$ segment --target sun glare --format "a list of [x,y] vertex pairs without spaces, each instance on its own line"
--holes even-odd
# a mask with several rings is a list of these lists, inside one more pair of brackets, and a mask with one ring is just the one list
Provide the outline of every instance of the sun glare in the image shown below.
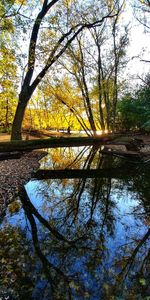
[[108,134],[108,130],[107,129],[103,131],[105,132],[103,133]]
[[103,131],[102,133],[102,130],[98,130],[100,131],[96,131],[97,136],[98,135],[102,135]]
[[102,131],[104,130],[100,130],[96,131],[97,135],[108,134],[109,132],[107,129],[106,130]]

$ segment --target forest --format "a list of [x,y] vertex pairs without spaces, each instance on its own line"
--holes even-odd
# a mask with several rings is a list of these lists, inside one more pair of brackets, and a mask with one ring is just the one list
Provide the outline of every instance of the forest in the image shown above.
[[[106,0],[80,1],[76,0],[46,1],[2,0],[0,6],[0,127],[0,131],[10,133],[12,141],[21,139],[21,132],[25,130],[30,132],[34,130],[59,130],[83,132],[89,136],[110,132],[126,132],[131,131],[150,132],[150,76],[148,71],[149,63],[148,50],[145,45],[141,45],[141,52],[135,57],[128,54],[132,45],[131,34],[133,26],[137,27],[137,44],[138,42],[138,32],[140,26],[143,35],[149,38],[149,19],[150,5],[149,1],[135,0],[136,1]],[[130,72],[137,64],[143,69],[143,73]]]
[[149,47],[150,29],[150,0],[0,0],[0,300],[150,300],[150,83],[150,51]]

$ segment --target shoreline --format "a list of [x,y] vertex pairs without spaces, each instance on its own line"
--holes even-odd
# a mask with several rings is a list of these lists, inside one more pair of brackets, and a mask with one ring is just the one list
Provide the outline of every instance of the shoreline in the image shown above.
[[[27,183],[31,178],[34,172],[37,171],[40,165],[40,159],[47,155],[47,151],[41,150],[42,146],[41,149],[34,150],[29,152],[21,151],[21,157],[19,158],[8,159],[2,160],[0,162],[0,217],[4,214],[7,207],[9,203],[11,203],[17,196],[19,191],[21,187]],[[148,136],[141,136],[139,137],[143,139],[145,145],[144,149],[140,152],[144,154],[150,151],[150,135],[146,135]],[[118,147],[123,147],[118,144],[116,144],[112,143],[112,146],[110,142],[106,147],[112,148],[114,150],[118,149]],[[67,142],[67,139],[64,140]],[[62,140],[61,137],[60,140]],[[61,144],[63,144],[62,141]]]
[[0,161],[0,217],[4,214],[7,207],[18,195],[20,188],[24,185],[30,180],[33,173],[38,169],[40,165],[40,161],[43,157],[47,155],[47,151],[31,151],[33,152],[23,153],[21,157],[22,158],[4,160]]

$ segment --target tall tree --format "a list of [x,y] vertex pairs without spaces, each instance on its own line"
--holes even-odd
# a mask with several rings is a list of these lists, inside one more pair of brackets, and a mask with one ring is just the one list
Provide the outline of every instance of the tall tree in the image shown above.
[[11,139],[21,139],[21,131],[22,123],[26,107],[33,93],[43,78],[54,64],[63,54],[67,48],[83,29],[101,25],[106,18],[112,18],[116,14],[112,8],[104,15],[99,19],[94,20],[90,17],[88,21],[86,20],[81,22],[74,19],[74,24],[67,24],[67,29],[63,28],[65,24],[62,24],[61,29],[61,35],[59,30],[59,32],[57,41],[52,46],[46,60],[45,64],[37,75],[36,64],[36,55],[38,48],[38,40],[40,33],[41,26],[46,16],[51,17],[57,14],[57,5],[55,4],[60,4],[61,0],[53,0],[49,2],[48,0],[44,0],[41,8],[35,20],[33,27],[29,46],[28,61],[26,73],[23,82],[19,96],[19,99],[14,120],[12,130],[12,134]]
[[91,28],[87,35],[82,33],[76,38],[75,43],[71,44],[66,52],[66,59],[61,60],[61,64],[67,71],[70,75],[72,80],[80,90],[80,97],[82,100],[84,107],[84,116],[86,116],[89,124],[89,133],[94,135],[98,129],[104,130],[108,129],[114,130],[115,128],[116,109],[118,98],[118,94],[120,82],[119,76],[123,68],[126,64],[125,53],[126,55],[126,48],[128,44],[128,31],[126,27],[120,25],[120,16],[122,12],[121,8],[112,19],[106,19],[102,26]]
[[108,129],[114,130],[115,128],[116,111],[120,81],[120,74],[122,70],[126,65],[126,48],[128,44],[128,32],[127,27],[121,25],[119,21],[122,11],[121,9],[116,16],[106,24],[102,30],[97,29],[91,30],[92,36],[94,40],[97,50],[97,57],[96,61],[97,65],[96,81],[94,87],[95,92],[97,93],[99,105],[100,124],[102,129],[106,127]]
[[[94,111],[93,102],[90,96],[89,79],[90,68],[87,59],[85,51],[85,49],[87,46],[84,41],[84,37],[81,33],[81,35],[77,37],[74,47],[70,46],[67,52],[67,56],[70,62],[69,64],[68,64],[66,59],[66,64],[62,63],[65,68],[75,80],[77,89],[80,91],[78,98],[80,98],[83,104],[82,105],[84,109],[84,114],[85,115],[84,119],[87,119],[89,125],[86,129],[84,125],[84,129],[88,135],[96,135],[96,126],[94,118]],[[82,114],[83,112],[79,112]]]

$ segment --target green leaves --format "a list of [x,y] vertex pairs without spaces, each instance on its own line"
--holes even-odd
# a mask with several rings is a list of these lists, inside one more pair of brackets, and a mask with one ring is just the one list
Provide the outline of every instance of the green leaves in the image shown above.
[[139,281],[139,283],[143,286],[147,285],[146,284],[146,280],[144,278],[140,278]]
[[139,88],[140,89],[136,91],[134,96],[129,95],[131,94],[126,94],[119,103],[118,106],[118,114],[120,122],[123,128],[124,129],[128,130],[133,129],[142,129],[150,133],[150,87],[148,82],[143,88],[143,86]]

